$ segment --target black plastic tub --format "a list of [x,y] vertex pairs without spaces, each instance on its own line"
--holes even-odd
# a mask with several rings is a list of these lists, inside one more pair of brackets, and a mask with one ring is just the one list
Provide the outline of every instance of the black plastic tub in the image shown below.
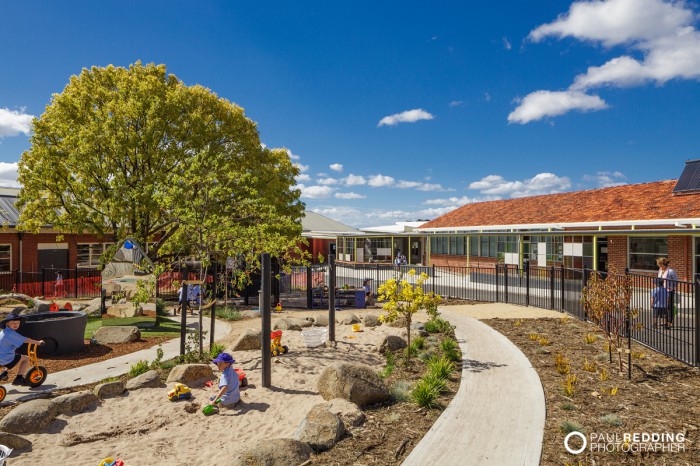
[[85,312],[71,311],[51,312],[25,315],[26,319],[21,325],[18,331],[21,335],[37,340],[45,340],[45,345],[38,347],[38,354],[51,355],[60,355],[73,353],[84,349],[84,334],[87,323],[87,316]]

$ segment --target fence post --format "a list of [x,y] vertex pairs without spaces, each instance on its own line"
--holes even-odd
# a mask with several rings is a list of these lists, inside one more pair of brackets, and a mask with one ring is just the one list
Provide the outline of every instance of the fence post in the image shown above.
[[44,296],[46,295],[45,290],[45,267],[42,267],[41,280],[41,295]]
[[695,365],[700,367],[700,276],[696,276],[694,285],[695,305],[695,320],[694,324],[695,340]]
[[525,260],[527,261],[524,261],[525,275],[526,281],[526,306],[530,306],[530,265],[529,260]]
[[565,271],[564,266],[562,263],[560,266],[560,271],[561,293],[561,311],[565,313]]
[[262,320],[261,326],[262,333],[261,337],[262,353],[262,386],[265,388],[271,388],[271,350],[270,346],[271,328],[271,305],[270,301],[271,293],[271,261],[269,253],[261,253],[261,294],[262,298],[259,303],[259,308]]
[[495,265],[495,295],[496,299],[495,302],[500,302],[499,297],[499,265],[497,262]]
[[308,265],[307,268],[307,281],[306,279],[307,285],[307,309],[312,309],[312,300],[313,296],[312,295],[313,291],[312,274],[312,270],[313,270],[311,265]]
[[22,287],[21,284],[21,274],[18,268],[15,273],[15,284],[13,288],[15,289],[17,293],[23,293]]
[[[628,380],[631,380],[631,370],[632,366],[631,355],[631,327],[630,310],[629,301],[628,301],[625,308],[626,328],[628,343],[627,353],[628,357]],[[625,269],[625,286],[629,293],[629,286],[628,288],[629,278],[629,269],[627,266]]]
[[436,273],[435,265],[434,263],[432,266],[432,276],[433,280],[431,282],[431,290],[434,294],[435,292]]
[[329,341],[335,343],[335,320],[336,298],[336,289],[335,291],[336,282],[335,255],[330,253],[328,258],[329,270],[329,330],[328,328]]
[[555,295],[555,267],[553,264],[550,268],[550,309],[553,310],[555,309],[555,303],[554,305]]
[[509,302],[508,289],[508,264],[503,264],[504,274],[504,302],[507,303]]
[[78,283],[78,267],[76,266],[74,270],[74,298],[77,299],[78,295],[78,288],[79,290]]

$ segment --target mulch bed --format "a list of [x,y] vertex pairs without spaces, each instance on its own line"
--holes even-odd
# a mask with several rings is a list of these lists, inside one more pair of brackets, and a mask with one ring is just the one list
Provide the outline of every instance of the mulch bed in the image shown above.
[[[538,373],[545,392],[547,413],[541,465],[580,464],[613,465],[621,464],[678,465],[700,464],[700,410],[697,399],[700,388],[700,375],[697,368],[692,368],[637,344],[632,345],[632,379],[628,381],[626,368],[620,373],[615,353],[611,364],[602,335],[594,325],[571,318],[555,319],[529,319],[515,320],[493,319],[484,321],[514,342],[528,358]],[[623,442],[616,447],[614,435],[621,439],[625,433],[671,434],[684,434],[683,451],[678,448],[671,450],[651,452],[624,452],[619,449],[637,449],[638,444],[625,446]],[[585,434],[589,445],[580,455],[569,454],[563,445],[567,432],[563,427],[565,423],[577,424]],[[575,374],[577,378],[573,395],[566,396],[563,386],[568,375],[557,372],[555,360],[559,353],[569,360],[569,374]],[[569,447],[574,450],[584,446],[580,439],[572,438]],[[585,339],[587,334],[599,336],[591,343],[586,343]],[[600,380],[603,369],[609,374],[607,380]],[[545,339],[534,340],[529,336],[535,334]],[[588,370],[583,369],[585,362],[589,364]]]

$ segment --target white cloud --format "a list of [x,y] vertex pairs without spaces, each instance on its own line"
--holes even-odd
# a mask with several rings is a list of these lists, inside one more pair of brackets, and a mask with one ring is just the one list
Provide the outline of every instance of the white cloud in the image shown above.
[[307,182],[311,180],[311,177],[307,174],[302,174],[304,173],[300,174],[295,178],[297,182]]
[[537,43],[548,36],[563,37],[574,37],[580,40],[587,40],[601,42],[608,47],[638,41],[646,41],[666,36],[683,27],[691,24],[693,17],[692,11],[684,7],[684,2],[667,2],[660,0],[606,0],[602,1],[580,1],[572,3],[568,14],[562,15],[555,21],[538,27],[530,33],[529,38]]
[[328,178],[322,178],[317,180],[318,185],[326,185],[324,186],[334,185],[338,183],[337,179],[330,177],[326,177]]
[[343,170],[343,164],[335,163],[329,166],[330,169],[337,172],[342,172]]
[[532,178],[521,181],[508,181],[499,175],[489,175],[476,182],[470,183],[468,188],[478,190],[483,194],[492,195],[508,195],[513,198],[544,194],[557,193],[566,191],[571,188],[571,183],[569,177],[559,177],[551,173],[540,173]]
[[300,163],[295,163],[294,166],[295,164],[298,168],[300,172],[304,172],[308,170],[309,169],[309,165],[304,165]]
[[316,185],[312,186],[306,186],[302,184],[299,184],[294,187],[301,191],[301,198],[318,199],[323,199],[327,198],[331,196],[335,190],[334,188],[327,186],[320,186]]
[[7,187],[20,187],[18,180],[17,182],[18,172],[17,174],[18,164],[16,163],[12,163],[0,162],[0,186]]
[[396,180],[392,177],[379,174],[380,175],[374,175],[369,177],[368,181],[368,185],[372,187],[386,187],[393,186]]
[[16,111],[5,108],[0,108],[0,138],[11,136],[16,136],[21,133],[28,135],[31,130],[31,123],[34,116],[27,114],[21,112],[23,111]]
[[364,185],[367,183],[366,179],[362,176],[350,174],[345,178],[344,177],[343,181],[347,187],[348,186]]
[[347,193],[340,192],[336,192],[334,196],[339,199],[363,199],[367,196],[352,192],[345,192]]
[[[564,94],[607,86],[625,87],[636,86],[651,82],[661,85],[673,79],[700,79],[700,32],[692,25],[697,18],[691,7],[684,1],[644,0],[575,1],[567,13],[559,16],[556,21],[536,27],[527,37],[536,43],[547,37],[565,38],[570,37],[586,42],[599,43],[606,47],[621,46],[627,48],[628,54],[616,57],[601,65],[589,67],[586,72],[575,77],[571,86]],[[592,109],[599,110],[607,107],[600,98],[583,93],[589,105],[598,105]],[[574,104],[569,106],[559,105],[557,113],[548,113],[548,117],[559,115],[582,107]],[[517,122],[526,123],[540,118],[520,118]],[[519,111],[519,106],[509,117],[509,121]],[[630,54],[640,55],[641,59],[635,58]]]
[[597,96],[593,95],[588,95],[582,92],[573,90],[561,91],[552,91],[540,90],[531,93],[519,101],[520,105],[512,112],[508,116],[509,123],[519,123],[523,124],[550,116],[559,116],[572,110],[587,111],[594,111],[604,109],[608,107],[607,103]]
[[463,105],[464,103],[464,101],[460,100],[454,100],[448,103],[450,104],[447,104],[451,107],[458,107]]
[[491,96],[488,92],[484,92],[484,99],[486,102],[490,102],[492,97]]
[[618,186],[626,184],[626,176],[622,173],[618,171],[611,172],[609,171],[600,171],[593,175],[584,175],[583,180],[590,183],[591,182],[595,183],[597,187],[607,187]]
[[446,190],[440,184],[430,183],[421,183],[421,185],[417,187],[417,190],[422,191],[441,191]]
[[395,187],[399,189],[405,189],[416,188],[423,184],[424,183],[414,181],[410,181],[400,180],[396,183]]
[[432,120],[434,116],[422,109],[414,109],[395,114],[384,117],[378,122],[378,128],[385,125],[392,126],[402,123],[413,123],[422,120]]
[[512,49],[512,45],[510,41],[507,37],[503,37],[502,39],[503,45],[505,50],[510,50]]
[[461,197],[452,197],[445,199],[431,199],[424,201],[424,204],[429,205],[459,206],[476,202],[499,199],[499,196],[490,196],[478,198],[472,198],[468,196],[463,196]]

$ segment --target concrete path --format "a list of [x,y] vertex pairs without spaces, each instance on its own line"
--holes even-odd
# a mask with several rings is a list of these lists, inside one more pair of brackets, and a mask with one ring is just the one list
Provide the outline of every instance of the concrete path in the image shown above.
[[[422,466],[428,464],[453,465],[540,465],[540,460],[546,411],[544,394],[540,380],[535,370],[521,351],[505,337],[488,326],[456,309],[452,310],[440,308],[441,314],[455,326],[455,333],[463,355],[463,369],[460,387],[455,397],[436,422],[403,463],[404,466]],[[527,308],[511,306],[516,312]],[[558,312],[551,316],[561,316]]]
[[[1,405],[6,405],[18,401],[25,401],[35,398],[41,397],[48,392],[60,389],[73,387],[97,382],[110,377],[116,377],[128,373],[132,365],[141,360],[151,362],[156,359],[158,346],[156,346],[103,361],[55,373],[49,373],[46,381],[42,386],[33,388],[13,386],[9,383],[3,384],[7,391],[7,396]],[[179,337],[161,344],[164,360],[174,358],[180,354],[180,339]],[[215,342],[224,338],[231,332],[231,326],[223,320],[217,320],[215,330]],[[202,326],[207,333],[204,342],[204,348],[208,350],[210,339],[210,319],[204,316]],[[193,330],[199,326],[199,316],[187,315],[187,321],[188,331]]]

